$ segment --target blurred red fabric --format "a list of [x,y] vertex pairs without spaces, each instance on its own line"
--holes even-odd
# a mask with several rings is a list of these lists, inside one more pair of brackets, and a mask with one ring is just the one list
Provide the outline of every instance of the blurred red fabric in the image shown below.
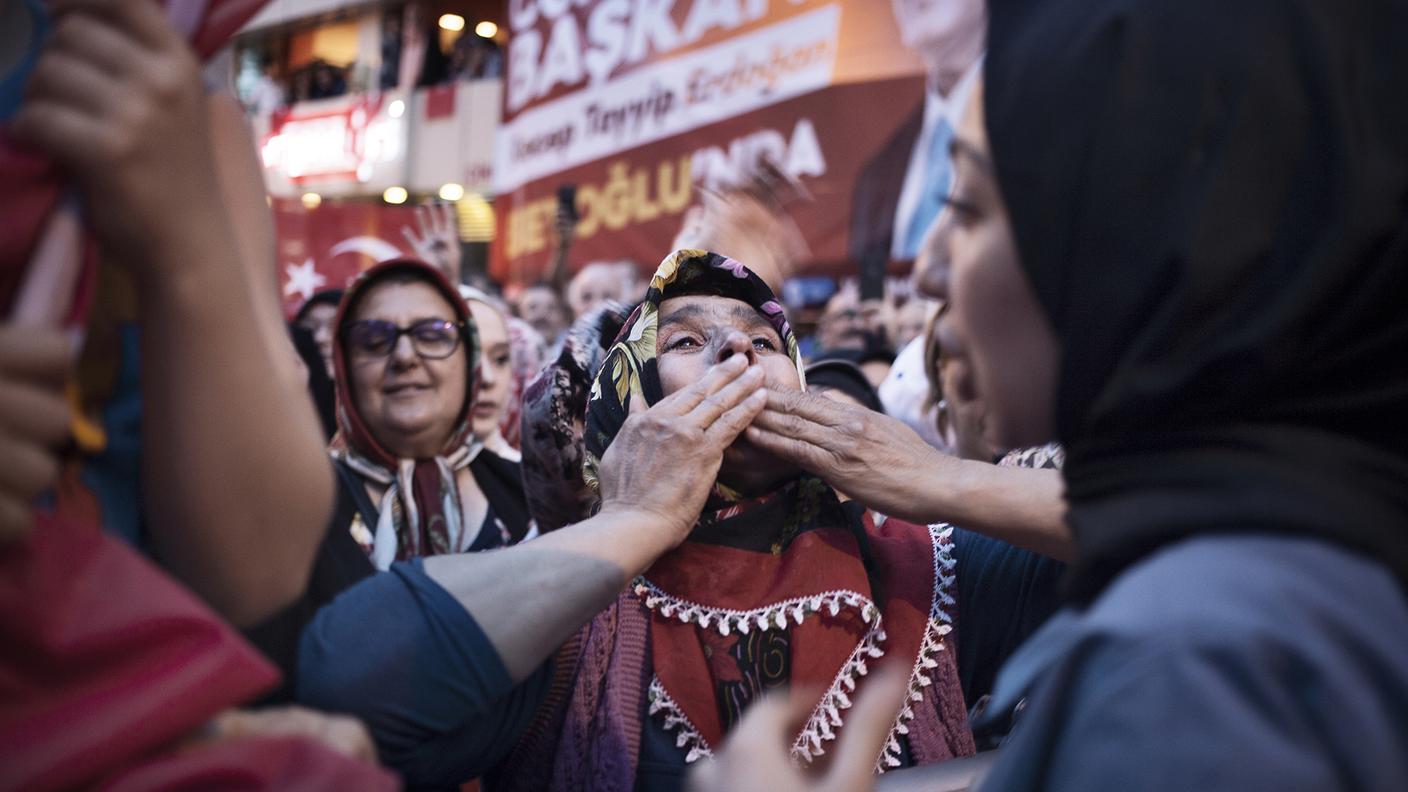
[[[117,790],[227,789],[395,789],[399,782],[385,770],[341,755],[306,738],[250,738],[180,748],[178,743],[220,711],[248,700],[277,682],[278,672],[216,614],[142,555],[103,531],[97,511],[82,492],[62,489],[50,504],[38,506],[31,535],[0,547],[0,741],[0,789],[49,790],[98,785]],[[15,148],[0,128],[0,309],[7,311],[25,276],[42,229],[64,193],[62,174],[41,157]],[[210,54],[263,5],[265,0],[171,0],[168,11],[202,56]],[[70,323],[82,323],[85,300],[75,293]],[[81,277],[75,288],[81,292],[92,280]]]

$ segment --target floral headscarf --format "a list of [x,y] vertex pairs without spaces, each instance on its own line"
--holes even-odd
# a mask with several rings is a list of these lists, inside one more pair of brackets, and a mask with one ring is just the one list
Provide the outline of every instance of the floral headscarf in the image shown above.
[[[438,270],[414,259],[399,259],[378,264],[359,275],[349,287],[337,314],[333,354],[337,401],[337,432],[329,448],[332,456],[366,478],[386,487],[380,506],[379,519],[372,538],[372,563],[385,570],[392,561],[421,556],[464,551],[473,540],[477,525],[465,530],[455,472],[468,466],[481,448],[473,439],[470,417],[474,398],[479,350],[478,335],[467,304]],[[439,455],[431,459],[404,459],[394,456],[375,438],[360,415],[352,395],[350,362],[344,336],[359,303],[372,288],[392,277],[408,275],[433,287],[450,305],[461,328],[466,361],[466,399]]]
[[[643,301],[628,319],[622,332],[608,354],[592,388],[586,419],[584,477],[593,490],[598,488],[597,473],[601,457],[627,417],[632,394],[640,394],[650,406],[664,397],[657,369],[657,334],[660,304],[667,298],[689,295],[707,295],[729,297],[752,305],[777,330],[785,351],[795,364],[801,387],[805,388],[805,366],[795,337],[780,304],[767,284],[740,262],[709,251],[687,249],[677,251],[665,259],[651,280]],[[737,500],[736,496],[720,485],[716,494],[727,500]]]

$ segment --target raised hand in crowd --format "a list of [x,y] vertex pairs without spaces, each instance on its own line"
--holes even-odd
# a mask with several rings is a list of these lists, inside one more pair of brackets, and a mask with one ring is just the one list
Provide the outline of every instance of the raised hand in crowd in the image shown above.
[[31,528],[33,500],[56,484],[61,468],[60,449],[69,436],[70,414],[64,390],[72,355],[66,334],[56,330],[22,327],[7,324],[0,327],[0,461],[0,546],[28,535]]
[[701,762],[691,774],[686,788],[692,792],[857,792],[875,788],[875,764],[907,689],[907,671],[896,666],[874,671],[874,678],[856,699],[838,739],[829,765],[820,773],[808,773],[793,764],[788,749],[799,724],[807,717],[816,700],[815,695],[771,695],[753,705],[713,759]]
[[451,282],[457,284],[461,282],[463,253],[460,243],[453,205],[445,202],[415,208],[416,229],[404,225],[400,230],[416,257],[440,269]]
[[60,163],[85,197],[86,217],[101,240],[105,258],[130,269],[141,282],[167,281],[184,268],[187,258],[203,254],[212,241],[202,237],[200,222],[172,222],[204,212],[220,212],[218,181],[211,160],[205,93],[194,54],[165,20],[159,5],[134,1],[62,0],[50,4],[55,26],[27,86],[25,100],[12,125],[17,140],[43,151]]
[[544,280],[552,286],[564,300],[570,276],[568,262],[572,245],[575,239],[578,219],[574,209],[559,202],[554,220],[555,245],[550,263]]
[[915,523],[952,523],[1057,559],[1068,560],[1072,552],[1070,532],[1064,521],[1063,485],[1058,471],[1011,468],[949,456],[928,445],[903,422],[861,407],[845,404],[802,391],[770,391],[766,408],[746,431],[749,441],[815,474],[869,508]]
[[136,285],[141,326],[144,513],[155,556],[237,625],[255,624],[301,593],[332,504],[332,481],[317,423],[282,335],[272,265],[273,235],[251,136],[232,98],[206,96],[195,57],[156,4],[145,0],[58,0],[52,4],[54,30],[38,61],[12,128],[15,139],[54,158],[77,188],[104,262],[121,268]]
[[788,206],[800,200],[810,200],[800,184],[788,177],[772,163],[765,160],[759,163],[751,176],[742,186],[721,191],[700,190],[700,203],[686,211],[682,227],[672,244],[672,249],[696,248],[715,251],[746,263],[766,281],[775,292],[781,293],[783,282],[794,273],[797,263],[807,257],[810,251],[801,233],[788,213]]

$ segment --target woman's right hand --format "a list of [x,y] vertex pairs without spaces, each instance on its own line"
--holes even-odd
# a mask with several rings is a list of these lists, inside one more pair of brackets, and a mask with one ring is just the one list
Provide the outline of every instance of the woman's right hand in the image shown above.
[[746,356],[736,355],[710,369],[700,381],[670,395],[648,409],[641,397],[633,397],[629,416],[602,459],[599,474],[603,512],[647,514],[669,532],[673,544],[683,541],[697,520],[718,473],[724,452],[768,403],[761,367],[747,365]]

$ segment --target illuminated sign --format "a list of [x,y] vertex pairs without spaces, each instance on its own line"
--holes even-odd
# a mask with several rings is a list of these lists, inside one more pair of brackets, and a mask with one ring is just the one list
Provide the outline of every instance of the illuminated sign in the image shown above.
[[283,114],[276,114],[270,120],[270,130],[264,141],[261,152],[264,167],[295,183],[344,181],[365,183],[371,181],[376,165],[402,160],[405,156],[406,118],[393,118],[385,109],[396,102],[384,102],[381,95],[364,95],[324,101],[304,103]]

